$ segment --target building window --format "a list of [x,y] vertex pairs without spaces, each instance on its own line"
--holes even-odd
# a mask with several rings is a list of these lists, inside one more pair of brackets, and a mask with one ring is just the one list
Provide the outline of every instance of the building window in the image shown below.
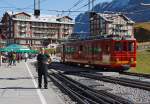
[[28,44],[28,40],[26,40],[26,44]]

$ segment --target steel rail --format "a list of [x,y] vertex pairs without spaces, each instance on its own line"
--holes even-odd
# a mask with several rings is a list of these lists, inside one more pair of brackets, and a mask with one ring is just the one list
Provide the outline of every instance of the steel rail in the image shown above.
[[64,92],[71,96],[72,100],[73,99],[80,104],[88,104],[88,102],[91,104],[99,104],[95,102],[88,99],[74,91],[68,87],[56,78],[53,76],[49,75],[49,77],[53,82],[59,86],[59,89],[60,87],[63,91]]
[[[117,98],[117,100],[115,100],[111,98],[106,96],[106,94],[98,93],[96,92],[98,91],[94,91],[88,88],[81,84],[77,84],[76,81],[73,80],[59,73],[59,74],[54,73],[49,76],[54,82],[54,78],[56,82],[56,79],[60,81],[59,83],[60,85],[61,83],[61,88],[65,89],[65,91],[69,89],[70,90],[66,92],[73,93],[75,93],[70,96],[74,95],[72,96],[76,98],[73,99],[77,99],[79,98],[75,97],[75,95],[81,98],[79,99],[81,100],[79,104],[85,104],[83,103],[90,104],[133,104],[131,103],[127,103],[119,102]],[[76,89],[73,87],[79,88],[81,89]],[[82,93],[85,97],[81,96],[81,95]],[[78,93],[80,92],[81,94],[77,94],[78,91]],[[89,100],[90,97],[92,100]],[[84,99],[83,102],[81,99]],[[64,87],[62,87],[63,84]],[[86,96],[88,98],[85,98]],[[93,100],[94,98],[94,101],[91,101]],[[80,85],[82,86],[79,86]]]
[[[108,103],[108,104],[115,101],[112,100],[114,99],[110,99],[106,97],[97,95],[97,96],[94,95],[96,94],[82,86],[80,86],[76,83],[78,82],[72,82],[74,81],[67,79],[69,78],[66,78],[63,76],[66,80],[74,86],[79,87],[77,88],[81,88],[81,91],[86,91],[88,95],[86,96],[90,96],[89,95],[93,97],[94,99],[101,103],[107,103],[105,102],[106,101],[110,103]],[[106,100],[104,102],[103,100],[104,100]],[[61,76],[61,78],[62,78],[62,77]],[[101,100],[101,99],[102,99],[102,100]]]
[[128,100],[121,97],[115,95],[107,92],[105,91],[99,91],[99,92],[96,90],[90,88],[72,79],[63,75],[60,76],[62,76],[66,79],[70,81],[72,83],[76,84],[81,87],[85,89],[84,90],[88,91],[89,92],[93,95],[98,97],[99,99],[103,99],[105,101],[109,102],[111,104],[134,104],[132,102]]
[[126,81],[131,83],[140,84],[141,85],[150,87],[150,82],[138,80],[136,79],[132,79],[120,77],[119,80]]
[[94,95],[89,91],[83,88],[82,88],[79,86],[73,83],[71,82],[73,81],[69,81],[65,78],[61,76],[63,75],[57,74],[53,75],[56,77],[60,80],[66,85],[70,88],[71,88],[77,92],[81,93],[82,94],[86,97],[91,99],[96,102],[102,104],[112,104],[105,101],[102,99],[101,99],[98,97]]
[[[130,101],[119,96],[117,96],[111,93],[101,90],[98,91],[90,88],[76,81],[65,76],[63,77],[67,77],[65,78],[72,80],[72,82],[78,83],[80,86],[90,90],[96,93],[96,96],[98,96],[97,93],[100,95],[104,96],[106,98],[112,99],[117,101],[117,103],[120,103],[121,101],[121,104],[132,104],[134,103]],[[113,104],[115,103],[116,104],[114,101]]]
[[150,74],[146,74],[138,73],[126,72],[120,72],[120,74],[129,75],[141,77],[150,78]]
[[149,82],[145,82],[136,80],[134,80],[126,78],[116,78],[108,76],[104,76],[95,74],[87,73],[82,73],[82,72],[79,74],[78,75],[85,77],[92,78],[93,79],[100,80],[112,83],[114,83],[122,85],[131,87],[138,88],[150,91],[150,86]]

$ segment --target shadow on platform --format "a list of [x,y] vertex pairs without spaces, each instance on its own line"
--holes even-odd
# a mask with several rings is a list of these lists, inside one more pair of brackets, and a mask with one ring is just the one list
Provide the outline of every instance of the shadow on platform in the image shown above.
[[[0,78],[0,80],[13,80],[26,79],[32,79],[32,77],[18,77],[16,78]],[[39,77],[34,77],[34,79],[38,78]]]
[[30,87],[3,87],[5,88],[0,88],[1,89],[38,89],[40,88]]

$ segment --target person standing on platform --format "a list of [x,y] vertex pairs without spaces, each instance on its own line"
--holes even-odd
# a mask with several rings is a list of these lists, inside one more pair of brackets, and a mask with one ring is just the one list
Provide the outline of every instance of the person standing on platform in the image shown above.
[[16,65],[16,54],[15,51],[12,55],[12,59],[13,65],[17,66]]
[[19,64],[20,59],[19,54],[19,53],[16,54],[16,59]]
[[43,47],[40,51],[40,52],[37,57],[38,69],[37,67],[38,71],[38,87],[41,88],[42,86],[41,87],[42,81],[42,75],[44,78],[44,88],[47,89],[48,87],[47,86],[48,82],[47,84],[47,79],[48,71],[47,73],[48,67],[50,56],[46,53],[45,52]]
[[12,65],[13,57],[12,53],[13,54],[14,53],[10,52],[8,54],[8,66]]

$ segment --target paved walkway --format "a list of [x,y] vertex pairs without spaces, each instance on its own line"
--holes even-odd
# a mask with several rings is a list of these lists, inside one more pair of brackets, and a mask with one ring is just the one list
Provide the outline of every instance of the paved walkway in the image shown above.
[[0,104],[64,104],[58,96],[49,85],[49,88],[47,89],[37,89],[37,74],[34,67],[31,64],[31,62],[34,60],[28,60],[28,62],[26,63],[23,61],[19,63],[18,62],[16,66],[7,67],[7,65],[3,63],[1,67],[0,65]]

